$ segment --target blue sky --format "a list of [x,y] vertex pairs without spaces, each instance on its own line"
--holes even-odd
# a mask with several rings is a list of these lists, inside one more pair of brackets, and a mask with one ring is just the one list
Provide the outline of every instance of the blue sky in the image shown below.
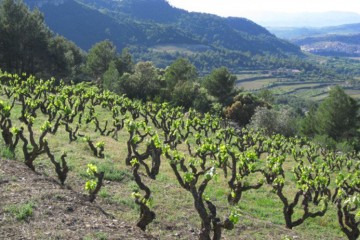
[[360,0],[167,0],[173,6],[191,11],[211,13],[223,16],[235,16],[251,18],[260,18],[264,12],[285,12],[289,13],[304,12],[315,12],[338,11],[343,11],[360,13]]

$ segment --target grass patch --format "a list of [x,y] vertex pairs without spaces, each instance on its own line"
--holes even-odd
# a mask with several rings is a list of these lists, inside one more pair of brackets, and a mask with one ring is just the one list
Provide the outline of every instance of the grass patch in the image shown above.
[[34,206],[35,206],[33,202],[29,202],[22,204],[18,204],[10,205],[4,208],[4,211],[9,213],[12,215],[19,221],[27,220],[29,218],[33,215],[33,210]]
[[[133,180],[133,176],[129,170],[125,169],[120,169],[120,166],[112,161],[108,160],[100,161],[95,161],[93,160],[89,163],[96,165],[98,169],[98,172],[104,172],[104,180],[126,183],[131,181]],[[80,172],[80,176],[86,178],[88,178],[88,174],[86,172],[86,168],[84,167]]]
[[89,234],[85,236],[84,236],[83,240],[105,240],[109,239],[107,234],[102,232],[97,232],[94,234]]
[[122,205],[130,208],[131,209],[138,211],[140,209],[139,207],[131,197],[128,197],[124,198],[116,194],[116,195],[112,197],[112,201],[119,204],[120,205]]
[[13,160],[15,159],[15,153],[8,148],[9,147],[3,146],[1,149],[0,154],[2,158]]
[[245,89],[246,90],[258,90],[264,88],[280,80],[276,78],[264,78],[266,79],[261,79],[246,81],[241,82],[237,84],[237,87],[241,87]]
[[104,172],[105,174],[104,179],[106,180],[120,182],[124,182],[122,183],[128,182],[133,180],[133,177],[131,173],[127,170],[123,170],[116,167],[120,164],[114,164],[114,163],[110,161],[105,161],[107,162],[102,162],[97,165],[100,172]]
[[107,188],[102,188],[99,193],[98,195],[103,198],[108,198],[110,195],[106,189]]
[[96,236],[98,240],[107,240],[108,238],[107,234],[102,232],[98,232],[94,234],[96,235],[94,236]]

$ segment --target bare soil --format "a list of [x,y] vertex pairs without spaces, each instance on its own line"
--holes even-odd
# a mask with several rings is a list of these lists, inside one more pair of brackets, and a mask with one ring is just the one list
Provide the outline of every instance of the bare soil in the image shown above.
[[[16,240],[35,239],[140,239],[157,239],[143,232],[137,228],[114,217],[106,212],[96,203],[90,203],[85,195],[80,194],[67,187],[62,186],[53,179],[31,171],[22,162],[7,160],[0,160],[0,239],[12,239]],[[28,202],[34,203],[33,214],[25,220],[19,220],[5,209],[9,206],[19,206]]]

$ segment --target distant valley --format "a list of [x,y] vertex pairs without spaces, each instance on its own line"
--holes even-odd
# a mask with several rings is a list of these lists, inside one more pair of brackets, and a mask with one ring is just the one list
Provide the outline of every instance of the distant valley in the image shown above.
[[274,27],[268,29],[278,37],[286,39],[299,46],[304,51],[323,56],[348,57],[360,57],[360,22],[355,24],[348,24],[344,25],[319,28],[278,28]]
[[267,27],[268,30],[272,33],[276,35],[277,37],[290,40],[293,39],[308,37],[323,35],[335,34],[342,35],[355,34],[360,33],[360,21],[359,19],[359,23],[340,25],[336,26],[316,27]]
[[316,54],[324,56],[349,57],[360,57],[360,32],[359,34],[349,35],[329,35],[314,37],[310,37],[298,39],[294,40],[293,42],[300,46],[301,46],[302,50]]

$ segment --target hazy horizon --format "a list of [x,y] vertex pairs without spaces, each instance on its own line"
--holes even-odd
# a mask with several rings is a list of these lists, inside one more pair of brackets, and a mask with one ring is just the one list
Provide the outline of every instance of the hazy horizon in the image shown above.
[[[318,0],[295,0],[291,1],[285,0],[275,0],[271,1],[265,0],[254,0],[250,3],[243,0],[222,0],[221,2],[218,0],[167,0],[172,6],[190,11],[215,14],[224,17],[244,17],[249,19],[258,23],[276,26],[280,26],[282,21],[284,22],[282,26],[290,25],[292,26],[297,23],[288,22],[291,20],[291,16],[298,17],[301,15],[309,16],[322,15],[332,12],[338,14],[332,19],[325,19],[330,21],[329,25],[337,22],[340,24],[360,22],[360,2],[353,0],[332,1]],[[298,26],[308,26],[311,19],[305,19],[310,21],[308,21],[302,25],[299,22]],[[314,28],[317,23],[315,22],[318,20],[314,20]],[[318,23],[318,26],[323,26],[324,24]],[[296,19],[293,21],[299,21],[302,19]],[[349,15],[351,17],[345,17],[345,15]],[[336,17],[340,19],[337,21]]]

